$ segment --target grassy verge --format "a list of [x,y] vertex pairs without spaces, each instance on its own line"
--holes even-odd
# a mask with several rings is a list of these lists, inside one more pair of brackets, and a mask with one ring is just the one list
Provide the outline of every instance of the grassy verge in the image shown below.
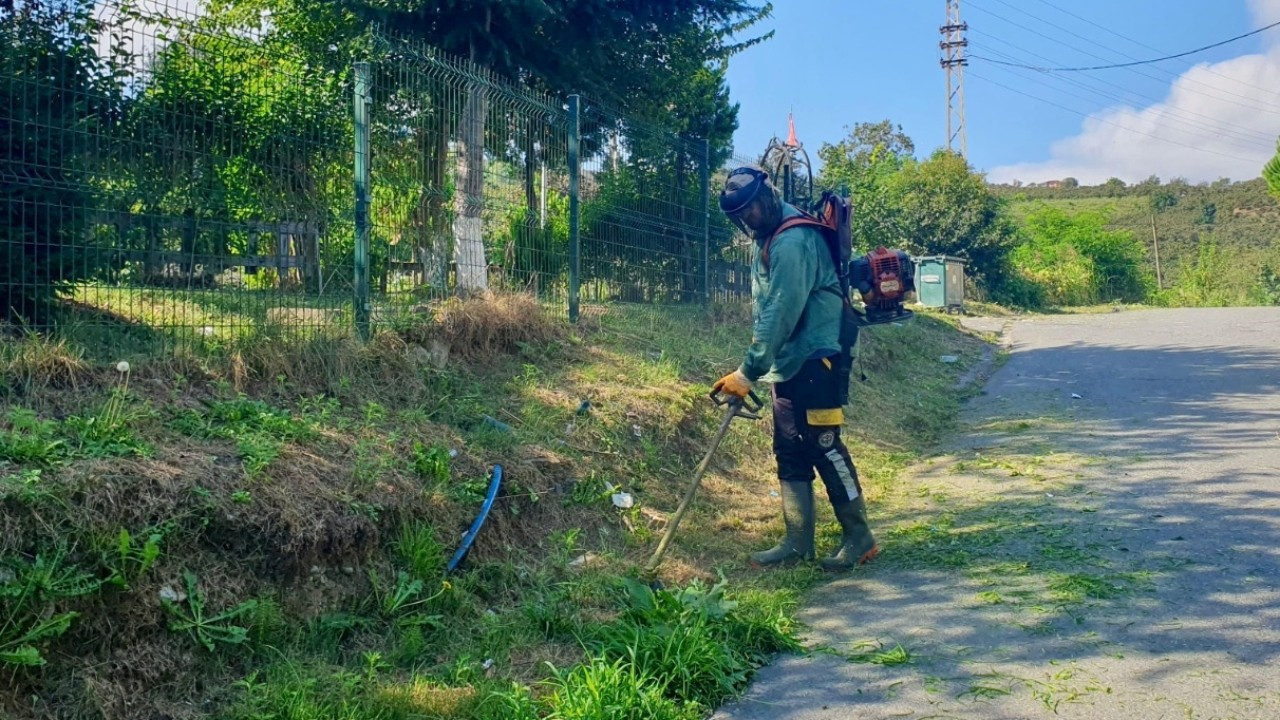
[[[0,344],[3,396],[0,407],[0,655],[5,713],[18,717],[109,718],[665,718],[698,717],[738,691],[770,653],[796,648],[792,610],[816,575],[811,567],[756,575],[744,566],[745,549],[769,543],[779,529],[767,422],[734,424],[662,571],[670,590],[655,592],[629,579],[651,550],[717,422],[705,395],[709,381],[735,365],[747,334],[746,318],[736,311],[593,312],[575,329],[549,319],[532,303],[503,298],[446,304],[421,323],[382,333],[366,346],[336,337],[290,340],[266,331],[215,354],[130,355],[128,370],[76,338],[13,337]],[[890,492],[898,471],[948,432],[962,398],[954,384],[982,355],[982,343],[934,316],[864,333],[862,371],[850,409],[852,442],[871,500]],[[446,576],[445,564],[478,508],[494,464],[504,466],[504,489],[462,572]],[[833,546],[836,526],[824,508],[822,542]],[[629,492],[635,505],[621,510],[611,498]]]

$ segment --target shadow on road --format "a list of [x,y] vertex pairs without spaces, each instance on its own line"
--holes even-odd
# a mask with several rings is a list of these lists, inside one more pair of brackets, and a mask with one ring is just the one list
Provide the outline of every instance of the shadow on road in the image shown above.
[[[1233,334],[1234,345],[1202,335],[1185,343],[1159,342],[1111,329],[1109,339],[1079,341],[1081,328],[1050,327],[1031,335],[965,412],[971,431],[907,480],[870,498],[884,553],[874,566],[817,590],[805,615],[814,642],[844,656],[786,660],[780,668],[767,670],[747,701],[718,715],[723,718],[916,717],[1022,717],[1048,711],[1089,717],[1191,717],[1234,711],[1240,717],[1280,717],[1280,676],[1266,668],[1280,661],[1280,333]],[[904,667],[874,651],[901,644],[911,657]]]

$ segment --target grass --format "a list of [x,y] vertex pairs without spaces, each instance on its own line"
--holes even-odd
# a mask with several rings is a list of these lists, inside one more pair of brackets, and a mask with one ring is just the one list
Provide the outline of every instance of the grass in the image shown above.
[[[711,380],[735,366],[749,331],[733,310],[589,313],[574,330],[512,300],[486,314],[482,300],[438,307],[433,324],[381,333],[368,346],[326,338],[231,340],[198,356],[133,354],[127,379],[114,369],[121,348],[82,347],[66,338],[26,337],[1,346],[11,368],[0,396],[0,494],[10,532],[0,537],[0,561],[17,582],[34,582],[21,601],[0,592],[0,650],[45,666],[0,694],[0,706],[17,718],[43,715],[22,698],[60,696],[62,717],[124,716],[135,706],[137,684],[161,671],[174,679],[147,698],[168,708],[206,695],[198,687],[230,687],[207,698],[216,718],[535,718],[637,717],[618,708],[644,708],[645,717],[696,718],[739,692],[772,653],[797,649],[795,607],[822,575],[812,565],[756,575],[745,568],[745,549],[770,543],[778,529],[771,451],[764,423],[735,422],[663,567],[664,592],[627,580],[650,552],[717,422],[706,395]],[[923,315],[905,327],[880,327],[863,335],[862,360],[868,379],[852,389],[860,423],[850,423],[850,439],[871,501],[889,497],[900,470],[952,430],[962,398],[953,385],[983,346],[944,319]],[[482,500],[493,464],[504,465],[504,489],[462,571],[445,577],[444,565]],[[424,362],[417,350],[435,342],[451,346],[449,363]],[[127,657],[89,686],[71,679]],[[637,507],[622,512],[609,499],[618,490],[632,493]],[[833,545],[837,528],[825,506],[820,538]],[[956,366],[937,363],[943,353],[962,356]]]

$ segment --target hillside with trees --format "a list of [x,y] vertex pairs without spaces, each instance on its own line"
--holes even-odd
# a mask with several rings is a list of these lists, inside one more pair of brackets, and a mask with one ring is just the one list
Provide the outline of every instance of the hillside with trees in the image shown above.
[[[993,186],[993,190],[1007,202],[1011,215],[1021,222],[1046,207],[1070,214],[1100,215],[1106,219],[1106,230],[1129,232],[1145,246],[1140,265],[1155,281],[1156,289],[1171,290],[1208,279],[1215,284],[1217,305],[1230,298],[1238,302],[1257,302],[1261,298],[1248,296],[1249,288],[1261,293],[1261,273],[1280,266],[1280,202],[1270,193],[1265,178],[1236,182],[1224,178],[1212,183],[1192,184],[1178,178],[1165,182],[1153,176],[1140,183],[1128,185],[1114,178],[1099,186],[1072,186],[1068,179],[1058,188]],[[1175,290],[1169,300],[1177,303],[1191,299]]]
[[904,247],[914,253],[957,255],[968,260],[967,271],[978,296],[1022,308],[1118,302],[1175,305],[1273,304],[1280,301],[1280,203],[1272,192],[1280,189],[1280,162],[1273,163],[1267,178],[1194,184],[1178,178],[1165,182],[1154,176],[1131,186],[1116,178],[1097,186],[1082,186],[1073,178],[1038,186],[992,185],[958,156],[940,150],[923,160],[916,157],[914,142],[889,120],[854,125],[844,140],[824,144],[818,153],[824,164],[817,182],[825,188],[847,192],[855,204],[855,235],[866,246]]

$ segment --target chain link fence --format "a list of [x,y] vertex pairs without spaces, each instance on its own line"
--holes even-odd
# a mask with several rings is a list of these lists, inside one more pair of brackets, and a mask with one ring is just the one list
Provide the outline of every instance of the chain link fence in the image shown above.
[[134,343],[219,345],[262,335],[361,334],[420,315],[424,305],[458,294],[493,290],[527,292],[575,320],[584,308],[625,303],[650,308],[739,301],[750,293],[744,242],[718,212],[714,197],[730,158],[719,156],[700,139],[683,137],[583,98],[552,96],[392,34],[364,30],[348,42],[301,47],[290,41],[289,17],[210,15],[185,0],[102,0],[91,2],[19,2],[0,10],[0,289],[8,303],[10,327],[74,329],[80,335],[129,336]]

